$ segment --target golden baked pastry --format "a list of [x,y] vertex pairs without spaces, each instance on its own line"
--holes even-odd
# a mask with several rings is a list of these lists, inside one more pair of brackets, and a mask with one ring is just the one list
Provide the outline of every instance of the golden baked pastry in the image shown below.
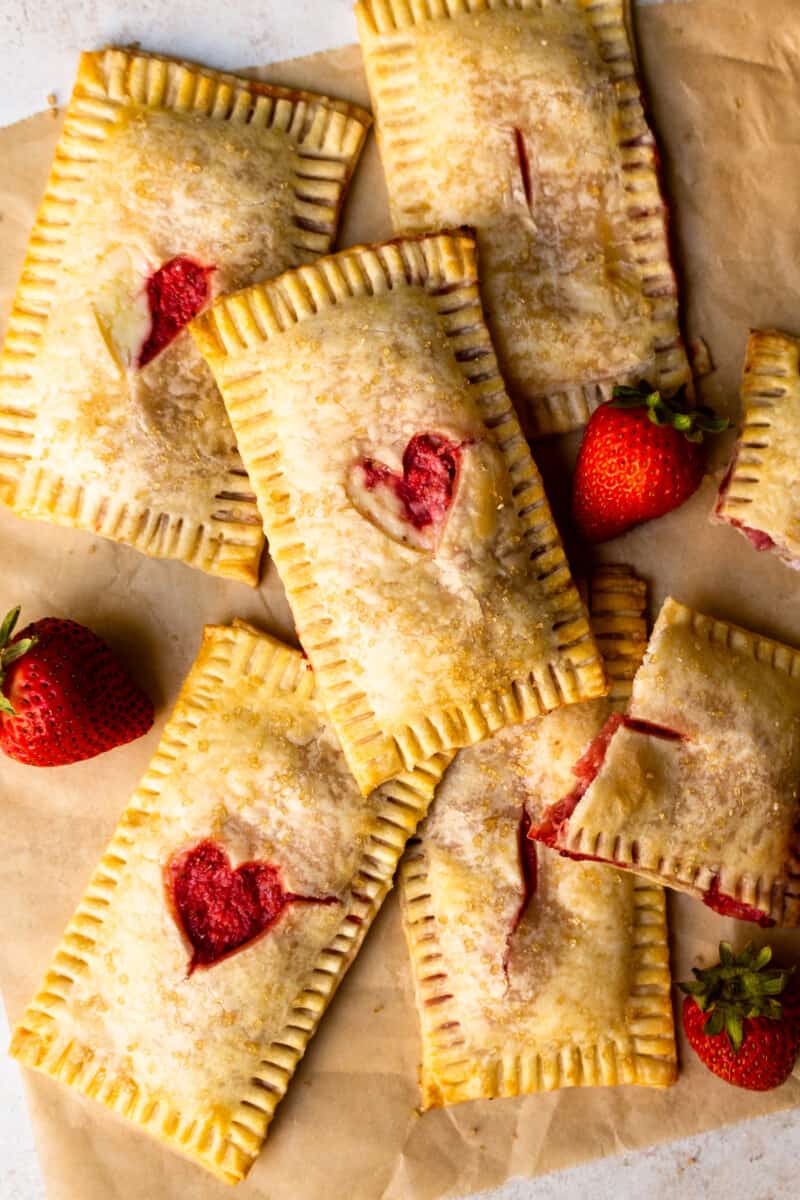
[[12,1055],[99,1101],[231,1184],[244,1177],[254,1160],[297,1064],[390,886],[398,859],[428,804],[448,757],[441,756],[362,799],[314,693],[314,674],[301,653],[239,624],[206,629],[203,644],[148,769],[69,924],[40,990],[14,1030]]
[[351,768],[364,792],[437,752],[477,742],[496,729],[606,691],[603,671],[536,468],[501,379],[480,305],[473,238],[445,234],[347,250],[217,302],[190,327],[220,386],[259,504],[274,561],[288,592],[299,634]]
[[679,328],[677,286],[670,256],[666,208],[659,184],[656,146],[643,109],[623,0],[559,0],[554,4],[520,0],[359,0],[356,10],[395,230],[403,234],[467,225],[477,230],[487,319],[508,389],[533,435],[563,432],[581,425],[617,383],[645,377],[668,393],[691,379]]
[[752,331],[749,337],[742,385],[742,427],[729,468],[722,482],[712,520],[729,524],[744,534],[759,551],[771,551],[789,566],[800,570],[800,505],[797,498],[800,481],[800,460],[796,445],[800,423],[800,339],[775,331]]
[[401,866],[404,929],[409,943],[422,1036],[421,1088],[424,1107],[576,1086],[626,1084],[668,1086],[677,1076],[664,893],[657,885],[594,863],[576,863],[527,838],[530,825],[571,786],[571,768],[602,727],[613,708],[623,705],[646,643],[646,587],[627,567],[600,567],[591,586],[591,621],[614,683],[611,697],[564,708],[533,722],[501,731],[482,743],[459,752],[441,782],[431,811]]
[[800,651],[699,613],[668,597],[659,615],[625,715],[613,717],[575,769],[577,778],[530,832],[565,855],[595,857],[698,897],[718,913],[764,924],[800,924],[800,847],[798,843],[800,764]]
[[263,536],[257,507],[214,381],[183,326],[217,295],[312,259],[331,248],[343,195],[370,118],[354,106],[135,52],[112,49],[84,54],[14,302],[0,365],[0,499],[18,514],[80,528],[232,578],[256,584]]

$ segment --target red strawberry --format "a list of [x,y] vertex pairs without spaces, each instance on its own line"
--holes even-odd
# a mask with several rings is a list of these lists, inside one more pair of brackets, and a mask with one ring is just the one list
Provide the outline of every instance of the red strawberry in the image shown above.
[[703,477],[705,457],[702,434],[719,432],[729,424],[706,408],[687,410],[679,396],[668,401],[644,381],[635,388],[614,387],[614,399],[600,406],[591,417],[579,451],[573,483],[573,515],[581,535],[593,543],[616,537],[634,525],[663,515],[685,502],[695,492]]
[[800,1049],[800,980],[793,973],[795,968],[765,970],[773,955],[769,946],[756,951],[752,942],[740,954],[734,957],[730,944],[721,942],[719,965],[705,969],[694,969],[695,981],[679,985],[686,994],[683,1007],[683,1025],[690,1044],[706,1067],[719,1077],[736,1086],[759,1091],[769,1090],[782,1084],[791,1074]]
[[21,609],[17,608],[8,613],[0,628],[0,747],[8,756],[37,767],[63,765],[87,759],[146,734],[154,722],[153,704],[128,675],[104,641],[86,627],[69,620],[46,618],[30,625],[11,639]]

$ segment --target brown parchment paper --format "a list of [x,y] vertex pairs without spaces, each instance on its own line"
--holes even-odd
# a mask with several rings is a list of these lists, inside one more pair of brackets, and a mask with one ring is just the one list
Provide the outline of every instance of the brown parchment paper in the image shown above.
[[[737,1090],[717,1081],[682,1047],[682,1074],[677,1086],[663,1093],[634,1088],[576,1090],[513,1100],[470,1103],[420,1116],[415,1112],[418,1035],[396,902],[391,897],[304,1060],[273,1125],[265,1151],[238,1196],[261,1200],[426,1200],[475,1192],[516,1175],[529,1176],[799,1104],[799,1080],[764,1096]],[[640,50],[673,203],[677,258],[684,277],[689,330],[707,338],[718,370],[701,384],[703,395],[735,417],[739,374],[748,325],[777,325],[800,333],[800,223],[797,208],[800,173],[800,6],[796,0],[694,0],[639,10]],[[152,692],[160,717],[149,737],[84,764],[47,772],[0,760],[0,912],[0,973],[12,1022],[32,993],[124,805],[155,747],[158,733],[199,644],[202,623],[243,616],[290,637],[290,616],[278,580],[269,566],[258,592],[73,531],[22,521],[0,510],[0,607],[22,601],[26,620],[55,612],[89,623],[113,643]],[[768,555],[758,555],[736,533],[705,522],[728,443],[715,453],[713,476],[683,509],[610,545],[603,556],[633,563],[652,582],[654,610],[668,590],[691,604],[800,645],[800,578]],[[31,1072],[26,1083],[50,1200],[217,1200],[231,1191],[105,1111]],[[0,302],[6,315],[60,123],[48,112],[0,132]],[[769,940],[788,956],[800,956],[800,933],[765,934],[716,916],[697,903],[671,895],[674,973],[685,978],[694,962],[712,954],[720,937]],[[364,103],[367,97],[358,50],[348,48],[264,70],[263,78],[334,92]],[[384,188],[372,139],[357,175],[339,242],[345,244],[388,234]],[[568,468],[578,440],[574,437],[536,447],[558,515],[569,488]],[[588,565],[573,546],[576,571]]]

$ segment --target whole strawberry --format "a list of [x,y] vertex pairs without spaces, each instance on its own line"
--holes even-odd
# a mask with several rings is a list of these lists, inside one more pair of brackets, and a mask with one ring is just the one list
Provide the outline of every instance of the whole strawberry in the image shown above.
[[757,952],[750,942],[741,954],[734,956],[730,944],[723,941],[720,945],[720,963],[714,967],[694,970],[695,981],[679,985],[687,993],[683,1006],[683,1025],[690,1044],[706,1067],[719,1077],[736,1086],[759,1091],[769,1090],[782,1084],[791,1074],[800,1049],[800,981],[793,975],[794,969],[767,969],[772,953],[768,946]]
[[33,623],[12,638],[20,611],[19,607],[8,613],[0,627],[0,747],[8,756],[37,767],[63,765],[87,759],[137,738],[151,729],[154,715],[152,703],[130,677],[105,643],[87,627],[69,620],[47,618]]
[[634,387],[614,387],[614,398],[599,407],[590,418],[578,455],[573,484],[573,515],[580,533],[588,540],[596,543],[618,536],[634,525],[660,516],[683,504],[697,489],[703,477],[705,460],[704,433],[717,433],[729,424],[706,408],[688,409],[680,395],[667,401],[645,381]]

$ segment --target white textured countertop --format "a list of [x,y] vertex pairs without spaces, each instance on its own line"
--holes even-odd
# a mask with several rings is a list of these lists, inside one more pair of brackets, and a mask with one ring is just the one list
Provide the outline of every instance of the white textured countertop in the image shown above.
[[[63,7],[44,0],[0,0],[0,78],[5,82],[0,107],[0,124],[10,123],[45,107],[50,92],[63,102],[72,83],[77,52],[86,46],[142,40],[149,47],[227,68],[284,59],[356,40],[350,0],[236,0],[236,4],[220,4],[214,0],[138,0],[134,5],[117,0],[71,0]],[[713,1200],[746,1195],[751,1200],[776,1200],[794,1195],[800,1147],[800,1119],[790,1111],[645,1152],[624,1155],[539,1180],[513,1182],[491,1194],[492,1200],[563,1200],[584,1195],[594,1200],[625,1198]],[[45,1200],[17,1067],[0,1054],[0,1200]],[[8,1043],[5,1014],[0,1003],[0,1046]]]

